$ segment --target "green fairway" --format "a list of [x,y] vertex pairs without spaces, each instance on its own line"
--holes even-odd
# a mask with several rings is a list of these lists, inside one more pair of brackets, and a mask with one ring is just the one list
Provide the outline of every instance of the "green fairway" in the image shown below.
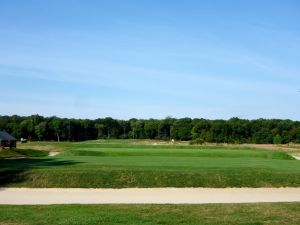
[[131,187],[257,187],[276,187],[287,186],[300,187],[300,161],[295,160],[289,155],[284,152],[236,147],[210,146],[192,146],[184,144],[169,144],[165,142],[148,142],[127,140],[121,141],[96,141],[73,143],[52,143],[46,142],[25,144],[21,147],[37,149],[56,149],[61,154],[53,157],[15,158],[0,158],[0,185],[10,187],[110,187],[114,188]]
[[0,224],[32,224],[46,225],[50,224],[71,225],[87,224],[91,225],[95,224],[137,224],[175,224],[186,224],[191,225],[195,224],[210,225],[281,225],[285,224],[292,225],[296,225],[300,224],[300,203],[276,203],[266,204],[221,204],[199,205],[63,205],[41,206],[0,206]]

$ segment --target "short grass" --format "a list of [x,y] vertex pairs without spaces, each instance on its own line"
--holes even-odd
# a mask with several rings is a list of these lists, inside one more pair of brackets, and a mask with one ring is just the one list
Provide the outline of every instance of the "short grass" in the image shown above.
[[16,224],[23,225],[29,224],[34,225],[46,225],[50,224],[71,225],[77,225],[86,224],[93,225],[108,224],[112,225],[119,224],[125,225],[127,224],[144,225],[163,224],[182,225],[186,224],[191,225],[248,225],[296,225],[300,224],[300,203],[266,203],[262,204],[219,204],[197,205],[62,205],[40,206],[0,206],[0,225],[12,225]]
[[285,152],[246,148],[239,146],[232,147],[216,146],[191,146],[187,144],[170,144],[166,142],[119,140],[111,141],[93,141],[74,143],[64,142],[60,143],[42,142],[22,145],[23,148],[49,148],[53,146],[61,151],[60,155],[53,157],[44,157],[13,159],[0,159],[0,186],[11,187],[55,187],[110,188],[143,187],[269,187],[280,187],[285,186],[300,187],[300,161],[295,160]]

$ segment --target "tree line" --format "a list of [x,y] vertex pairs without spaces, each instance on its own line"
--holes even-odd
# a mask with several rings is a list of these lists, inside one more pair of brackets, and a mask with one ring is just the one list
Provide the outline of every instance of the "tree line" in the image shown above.
[[23,116],[12,115],[14,116],[0,116],[0,129],[9,132],[18,139],[23,138],[30,140],[51,141],[49,140],[62,141],[79,141],[101,139],[151,139],[168,140],[172,139],[177,140],[191,141],[191,143],[202,143],[206,142],[217,143],[247,143],[268,144],[273,143],[277,144],[294,143],[300,143],[300,121],[273,119],[263,119],[249,120],[236,118],[232,118],[228,120],[213,120],[203,119],[181,118],[180,119],[169,117],[162,119],[139,119],[119,120],[108,117],[91,120],[89,119],[73,119],[53,117],[44,117],[39,115]]

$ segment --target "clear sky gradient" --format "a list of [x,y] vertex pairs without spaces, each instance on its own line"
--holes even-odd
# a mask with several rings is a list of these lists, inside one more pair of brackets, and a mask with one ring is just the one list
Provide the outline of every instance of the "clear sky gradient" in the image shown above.
[[215,119],[237,117],[250,119],[261,118],[276,118],[300,120],[300,1],[272,1],[261,0],[241,1],[210,1],[142,0],[72,1],[52,0],[46,1],[0,0],[0,78],[1,86],[0,115],[25,115],[38,114],[46,116],[56,115],[62,117],[87,118],[111,117],[123,119],[135,118],[193,117]]

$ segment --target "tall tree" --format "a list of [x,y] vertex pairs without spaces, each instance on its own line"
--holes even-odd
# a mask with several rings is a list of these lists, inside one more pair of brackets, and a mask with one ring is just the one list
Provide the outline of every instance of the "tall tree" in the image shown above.
[[153,139],[157,138],[158,134],[159,122],[158,120],[150,119],[151,120],[146,120],[144,123],[144,132],[145,138],[149,139]]
[[171,137],[178,140],[190,140],[192,136],[191,129],[192,131],[192,119],[188,118],[183,118],[175,121],[172,128],[171,129]]
[[54,131],[57,138],[57,141],[60,142],[60,137],[62,130],[62,123],[61,119],[60,119],[56,117],[54,117],[51,121],[50,126],[51,124],[51,127]]
[[44,122],[41,122],[37,125],[35,127],[35,132],[39,140],[43,140],[46,135],[47,126],[47,122],[43,121]]
[[12,134],[17,138],[26,138],[30,140],[59,140],[80,141],[101,138],[131,138],[140,139],[144,138],[168,140],[171,137],[175,139],[182,140],[198,139],[207,142],[249,143],[273,143],[280,135],[282,144],[291,142],[296,143],[300,143],[300,121],[270,119],[245,120],[237,118],[232,118],[228,120],[217,120],[195,119],[186,118],[178,119],[168,117],[162,120],[152,119],[144,120],[140,119],[118,120],[108,117],[103,119],[89,120],[60,118],[56,117],[45,118],[39,115],[25,116],[15,116],[0,116],[0,130],[4,130]]
[[97,130],[97,138],[103,138],[104,134],[104,130],[105,126],[102,124],[97,123],[96,122],[95,127]]

